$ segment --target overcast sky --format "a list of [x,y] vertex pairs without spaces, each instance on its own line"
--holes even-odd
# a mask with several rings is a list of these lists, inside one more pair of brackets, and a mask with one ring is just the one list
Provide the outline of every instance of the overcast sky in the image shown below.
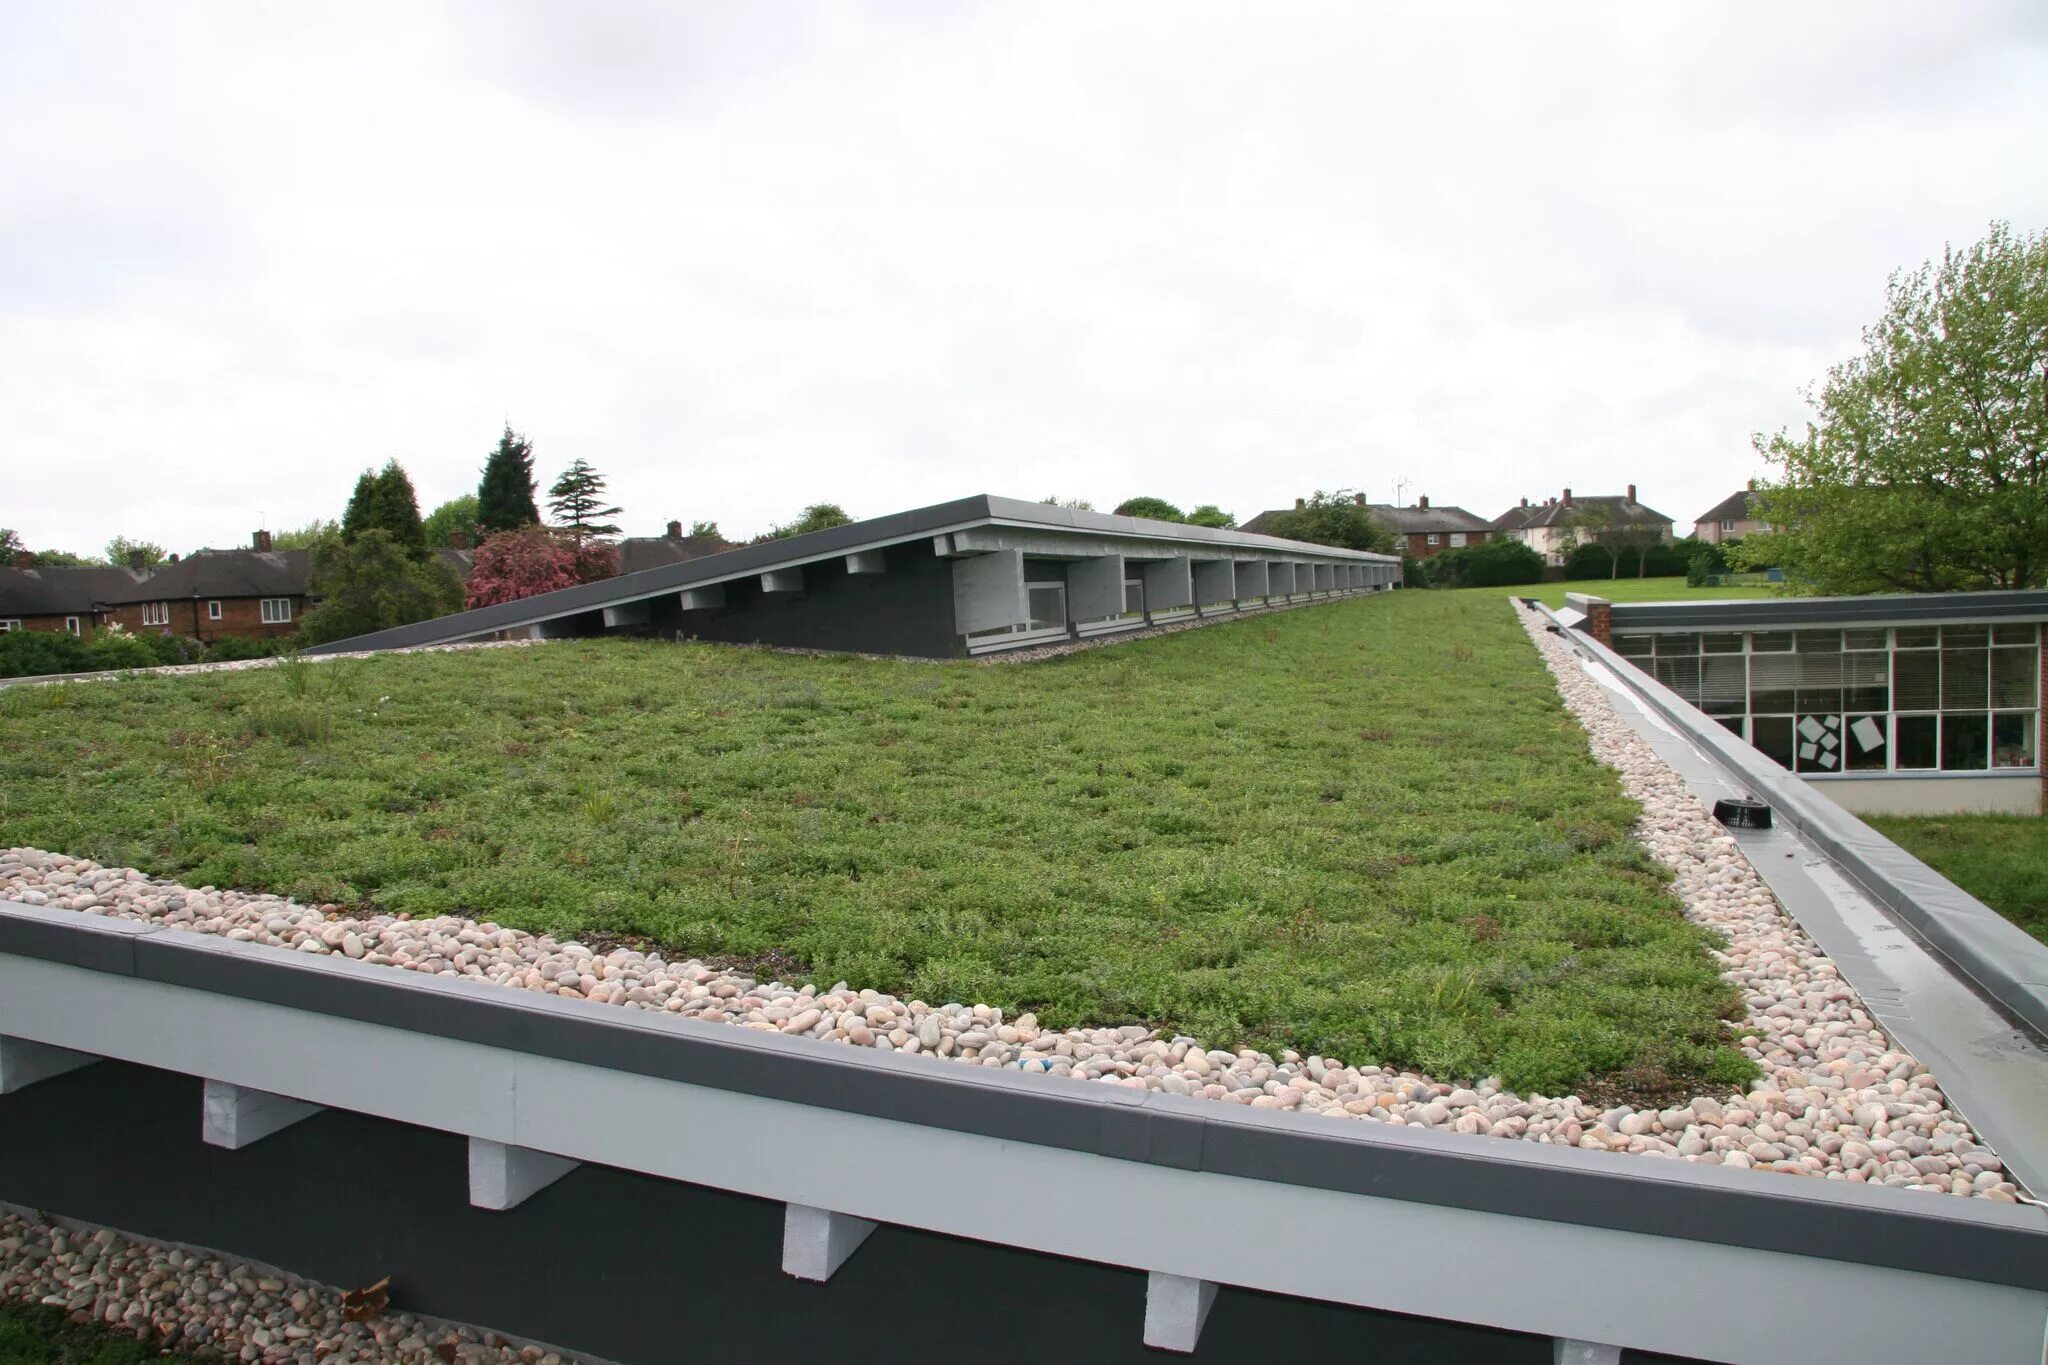
[[1801,418],[1800,390],[1853,350],[1891,271],[1980,236],[1992,218],[2048,226],[2048,5],[1913,5],[1470,9],[1453,18],[1336,5],[791,5],[63,4],[10,0],[0,14],[0,513],[34,546],[96,552],[116,531],[185,550],[338,514],[359,469],[397,457],[430,507],[467,490],[506,420],[533,440],[543,485],[578,455],[609,476],[629,534],[702,517],[747,534],[823,499],[871,516],[972,493],[1219,503],[1242,518],[1319,487],[1461,504],[1489,518],[1524,495],[1618,492],[1625,483],[1682,525],[1758,471],[1749,434]]

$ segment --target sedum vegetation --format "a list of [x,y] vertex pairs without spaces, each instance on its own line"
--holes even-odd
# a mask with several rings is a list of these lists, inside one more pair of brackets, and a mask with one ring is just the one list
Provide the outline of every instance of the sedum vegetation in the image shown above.
[[1036,1009],[1050,1025],[1152,1021],[1220,1045],[1259,1044],[1557,1093],[1589,1081],[1647,1089],[1748,1076],[1720,1021],[1740,1003],[1629,830],[1638,810],[1598,763],[1500,594],[1409,592],[1266,616],[1025,665],[899,662],[621,640],[285,665],[263,671],[15,690],[0,695],[0,843],[43,846],[187,880],[428,915],[451,912],[564,935],[640,935],[674,954],[712,955],[921,998]]

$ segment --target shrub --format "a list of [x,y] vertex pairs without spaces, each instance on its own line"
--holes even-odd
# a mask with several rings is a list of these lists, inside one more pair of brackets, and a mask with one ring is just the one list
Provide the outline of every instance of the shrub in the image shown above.
[[298,636],[273,638],[224,637],[210,643],[205,649],[204,658],[206,662],[225,662],[258,659],[290,652],[298,647]]
[[1434,558],[1429,569],[1431,585],[1442,587],[1489,587],[1537,583],[1542,581],[1544,568],[1542,556],[1520,541],[1501,539],[1449,551]]
[[313,586],[323,600],[306,615],[301,634],[307,643],[325,643],[445,615],[460,609],[463,589],[453,573],[436,558],[415,559],[383,529],[362,530],[352,542],[324,545],[313,553]]
[[172,634],[159,634],[140,637],[147,645],[157,665],[174,665],[194,663],[203,658],[204,646],[198,641],[190,637]]
[[533,526],[492,534],[477,549],[467,591],[467,606],[471,609],[511,602],[573,586],[579,583],[576,548],[544,527]]
[[19,677],[85,671],[94,666],[86,662],[88,643],[67,633],[21,630],[0,634],[0,677]]
[[157,650],[146,638],[136,636],[116,628],[96,634],[85,652],[85,669],[104,670],[154,667],[160,662]]

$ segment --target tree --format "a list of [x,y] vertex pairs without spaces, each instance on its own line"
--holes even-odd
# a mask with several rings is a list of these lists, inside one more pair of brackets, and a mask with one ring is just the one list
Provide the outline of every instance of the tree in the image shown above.
[[854,520],[843,508],[836,504],[820,503],[805,507],[800,518],[789,524],[772,527],[768,539],[781,539],[849,524]]
[[1187,519],[1176,505],[1156,497],[1142,496],[1128,499],[1114,509],[1114,515],[1174,522],[1183,522]]
[[603,523],[596,519],[620,514],[619,506],[603,506],[606,480],[579,456],[550,488],[549,509],[556,519],[557,525],[568,531],[579,549],[587,538],[615,537],[621,532],[617,524]]
[[1863,353],[1833,367],[1808,402],[1814,413],[1802,431],[1755,437],[1755,446],[1782,474],[1757,489],[1758,518],[1773,529],[1747,538],[1730,556],[1743,566],[1776,565],[1793,581],[1822,594],[2038,587],[2048,582],[2048,238],[2048,231],[2025,237],[1996,222],[1982,241],[1889,279],[1885,314],[1862,333]]
[[359,477],[341,522],[340,535],[343,542],[352,544],[368,530],[382,530],[399,546],[416,555],[423,554],[427,544],[413,486],[408,476],[394,459],[378,472],[365,471]]
[[467,606],[474,608],[515,601],[577,585],[579,581],[575,549],[544,527],[533,526],[491,534],[477,547],[467,588]]
[[423,533],[430,549],[451,544],[450,536],[461,534],[469,546],[476,546],[481,539],[477,523],[479,501],[477,495],[472,493],[458,496],[441,504],[423,519]]
[[1599,503],[1583,503],[1578,505],[1560,521],[1559,549],[1569,562],[1575,559],[1575,553],[1584,547],[1598,546],[1604,554],[1611,580],[1618,576],[1618,560],[1612,547],[1606,544],[1605,539],[1613,524],[1608,505]]
[[1541,555],[1524,543],[1508,539],[1498,539],[1444,552],[1430,560],[1427,575],[1430,585],[1441,587],[1491,587],[1539,583],[1544,577],[1544,563]]
[[27,552],[26,544],[17,532],[11,528],[0,527],[0,556],[4,556],[8,566],[12,565],[13,557]]
[[540,518],[535,501],[532,445],[507,425],[497,447],[487,459],[478,488],[476,522],[480,533],[486,534],[539,524]]
[[316,518],[302,527],[275,532],[272,539],[273,548],[279,550],[311,550],[328,541],[340,539],[341,531],[340,524],[336,521]]
[[1041,505],[1055,506],[1072,510],[1091,511],[1095,510],[1091,502],[1080,498],[1065,499],[1055,496],[1050,496],[1040,500]]
[[456,576],[439,559],[418,557],[381,526],[361,530],[352,542],[337,538],[317,546],[313,553],[311,589],[321,600],[305,616],[301,633],[309,643],[325,643],[449,614],[462,606],[462,588]]
[[1221,529],[1233,528],[1237,522],[1232,514],[1223,511],[1214,504],[1203,504],[1190,511],[1185,519],[1188,524]]
[[1274,534],[1284,538],[1374,552],[1391,553],[1395,540],[1392,531],[1373,518],[1352,490],[1317,491],[1300,506],[1285,512],[1277,519]]
[[145,568],[157,566],[166,560],[167,553],[162,546],[149,541],[133,540],[117,534],[107,545],[105,563],[115,567],[131,567],[135,556],[140,555],[140,564]]
[[68,551],[50,549],[34,552],[34,562],[37,567],[83,567],[92,565],[95,561]]
[[693,538],[706,537],[723,540],[722,534],[716,521],[698,520],[691,523],[688,535]]

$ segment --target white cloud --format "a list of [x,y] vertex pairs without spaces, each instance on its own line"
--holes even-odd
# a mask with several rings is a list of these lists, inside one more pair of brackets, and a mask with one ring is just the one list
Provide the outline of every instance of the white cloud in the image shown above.
[[397,456],[430,502],[467,490],[505,418],[533,438],[545,474],[582,455],[608,474],[633,532],[703,516],[749,532],[822,498],[874,515],[976,491],[1114,501],[1141,491],[1251,513],[1320,486],[1420,493],[1492,516],[1519,495],[1623,486],[1685,522],[1757,469],[1747,435],[1799,418],[1797,391],[1848,352],[1881,303],[1884,277],[2006,217],[2029,230],[2048,222],[2048,185],[2026,172],[2048,127],[2048,51],[2035,7],[1477,9],[1442,15],[1348,7],[731,7],[49,7],[0,12],[0,443],[8,476],[0,518],[38,544],[91,550],[117,531],[187,548],[337,513],[359,468]]

